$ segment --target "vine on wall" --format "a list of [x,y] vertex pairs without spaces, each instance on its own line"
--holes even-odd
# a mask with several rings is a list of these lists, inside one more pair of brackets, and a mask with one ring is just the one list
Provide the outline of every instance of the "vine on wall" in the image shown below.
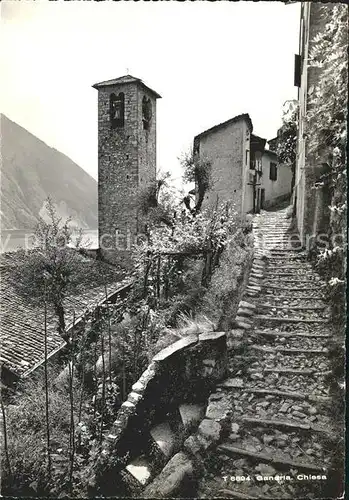
[[315,37],[314,44],[310,54],[310,66],[321,70],[317,85],[309,89],[309,110],[307,116],[307,122],[311,125],[308,137],[310,153],[318,160],[327,158],[327,167],[326,172],[322,177],[316,187],[324,188],[329,191],[331,201],[330,210],[330,223],[328,231],[330,246],[319,253],[317,261],[318,268],[326,277],[328,284],[329,295],[333,305],[333,318],[340,322],[345,320],[345,303],[346,231],[347,204],[346,197],[347,184],[346,169],[347,113],[348,99],[347,95],[348,79],[348,57],[347,53],[348,37],[348,7],[343,4],[335,4],[329,11],[328,6],[323,6],[323,15],[329,16],[324,30]]

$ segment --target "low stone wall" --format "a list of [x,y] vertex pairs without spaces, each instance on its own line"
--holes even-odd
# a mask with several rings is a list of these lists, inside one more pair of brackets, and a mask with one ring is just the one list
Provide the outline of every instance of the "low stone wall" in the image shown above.
[[180,340],[156,354],[147,369],[133,386],[127,400],[122,405],[113,426],[105,437],[101,452],[94,467],[95,477],[93,483],[99,489],[113,476],[124,469],[126,462],[122,457],[127,457],[127,462],[140,455],[149,447],[149,431],[153,425],[174,414],[178,409],[179,405],[185,402],[206,402],[209,395],[216,383],[225,376],[227,368],[227,345],[225,332],[214,332],[195,335],[191,335]]
[[[224,384],[228,387],[238,387],[239,379],[229,379],[225,382],[220,381],[221,386],[213,388],[208,398],[205,414],[196,431],[187,438],[182,445],[180,451],[173,456],[162,470],[142,492],[142,498],[182,498],[183,492],[190,492],[185,498],[195,496],[196,489],[199,479],[205,474],[204,463],[208,455],[218,444],[234,430],[231,420],[232,414],[230,396],[224,393],[221,388]],[[235,329],[227,333],[230,353],[237,352],[241,347],[244,329]],[[241,301],[239,307],[239,311],[246,306],[247,302]]]

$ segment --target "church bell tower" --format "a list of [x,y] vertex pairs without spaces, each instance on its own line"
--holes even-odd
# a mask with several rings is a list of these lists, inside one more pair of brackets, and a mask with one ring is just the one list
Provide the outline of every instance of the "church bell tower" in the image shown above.
[[99,247],[103,257],[107,260],[127,267],[130,263],[132,245],[136,244],[138,239],[144,232],[144,226],[145,222],[138,208],[138,192],[156,180],[156,100],[161,97],[158,93],[146,86],[141,80],[130,75],[98,83],[92,86],[98,90],[98,206],[99,228]]

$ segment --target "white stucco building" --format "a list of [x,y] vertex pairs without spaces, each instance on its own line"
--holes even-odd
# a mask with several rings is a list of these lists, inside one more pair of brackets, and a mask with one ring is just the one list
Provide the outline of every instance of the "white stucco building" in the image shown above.
[[194,140],[194,153],[198,154],[200,158],[210,161],[212,168],[212,187],[205,195],[203,206],[212,206],[224,202],[231,202],[240,213],[258,213],[261,208],[267,208],[289,198],[291,194],[292,169],[279,163],[276,153],[265,148],[267,140],[252,134],[253,127],[252,122],[248,114],[242,114],[209,129],[196,136]]

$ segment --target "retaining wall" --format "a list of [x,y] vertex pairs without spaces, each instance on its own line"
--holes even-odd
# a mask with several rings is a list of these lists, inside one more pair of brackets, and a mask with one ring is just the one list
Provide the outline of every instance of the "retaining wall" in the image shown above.
[[150,429],[159,422],[174,417],[181,403],[188,402],[206,402],[209,395],[216,383],[225,376],[227,368],[227,345],[225,332],[214,332],[195,335],[191,335],[180,340],[156,354],[148,367],[137,382],[132,387],[132,391],[119,410],[116,420],[105,438],[102,449],[94,466],[94,477],[91,486],[100,490],[104,484],[110,484],[111,478],[116,478],[117,474],[125,468],[126,461],[122,459],[127,456],[127,462],[140,455],[149,451]]

